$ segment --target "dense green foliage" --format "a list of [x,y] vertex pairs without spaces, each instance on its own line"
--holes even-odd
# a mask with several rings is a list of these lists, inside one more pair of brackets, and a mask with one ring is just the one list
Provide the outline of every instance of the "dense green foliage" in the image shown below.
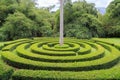
[[[1,56],[0,56],[0,80],[9,80],[13,72],[13,68],[10,67],[10,66],[7,66],[5,63],[3,63],[3,60],[1,59]],[[1,55],[1,54],[0,54]]]
[[[5,42],[0,42],[0,80],[57,80],[81,80],[86,79],[90,80],[97,79],[110,79],[108,80],[116,79],[120,79],[120,38],[105,39],[107,38],[92,38],[93,37],[120,37],[120,0],[113,0],[107,8],[105,14],[103,15],[100,14],[92,3],[88,3],[84,0],[80,0],[73,2],[73,4],[71,0],[64,0],[64,37],[74,37],[72,38],[64,38],[64,44],[61,46],[59,43],[59,38],[55,38],[55,37],[59,35],[59,30],[60,14],[59,10],[55,12],[51,12],[51,9],[55,7],[54,5],[46,8],[38,8],[36,4],[36,0],[0,0],[0,40]],[[45,35],[47,37],[41,37]],[[80,39],[74,39],[76,38],[82,38]],[[14,40],[12,41],[6,41],[8,40]],[[52,39],[50,36],[54,37]],[[88,40],[90,38],[93,39]],[[22,38],[24,39],[17,39]]]
[[40,9],[35,6],[35,0],[6,0],[8,1],[4,0],[0,0],[0,28],[1,26],[0,31],[0,39],[3,40],[11,40],[21,38],[27,37],[44,36],[52,36],[53,31],[52,30],[53,25],[51,24],[54,24],[54,20],[51,19],[53,19],[52,15],[53,14],[48,11],[49,10],[44,9]]
[[[7,66],[3,63],[0,63],[0,80],[9,80],[10,78],[13,73],[13,69],[8,66]],[[1,62],[1,59],[0,61]]]
[[[36,4],[36,0],[0,0],[0,40],[14,40],[20,38],[39,37],[46,36],[50,37],[51,36],[59,36],[59,33],[60,13],[58,9],[56,12],[51,12],[51,9],[55,7],[54,5],[46,8],[38,8]],[[120,2],[119,0],[115,0],[110,3],[106,10],[106,14],[103,15],[99,14],[99,13],[95,7],[95,4],[92,3],[88,3],[84,0],[79,0],[75,2],[73,2],[70,0],[65,0],[64,3],[64,37],[86,38],[99,37],[120,37],[120,20],[119,22],[120,16],[119,18],[120,9],[119,11],[120,6]]]
[[34,22],[26,17],[25,15],[19,12],[17,12],[12,15],[8,15],[10,16],[6,18],[8,19],[5,20],[7,20],[3,26],[2,31],[3,31],[3,35],[6,35],[5,37],[7,38],[5,39],[16,39],[24,37],[31,37],[32,35],[36,36],[34,34],[36,33],[33,33],[37,31],[37,29]]
[[109,5],[107,8],[106,13],[105,15],[104,15],[99,18],[102,22],[103,24],[104,29],[105,27],[105,33],[106,33],[105,37],[120,37],[120,8],[119,10],[120,6],[120,0],[113,0]]
[[[84,38],[98,37],[102,37],[104,33],[103,29],[102,24],[97,18],[97,11],[95,7],[94,8],[94,4],[89,4],[85,1],[83,0],[82,2],[78,1],[79,2],[70,3],[72,2],[67,2],[64,6],[64,25],[65,23],[64,31],[64,35],[68,37]],[[58,28],[54,30],[59,31],[59,12],[58,10],[56,16],[58,17],[56,21],[56,27],[54,28]]]
[[[94,38],[90,40],[84,40],[65,38],[65,42],[63,46],[60,46],[58,42],[58,38],[46,38],[42,37],[44,38],[21,39],[13,41],[3,42],[1,43],[0,62],[0,75],[0,79],[4,80],[8,80],[12,78],[12,80],[30,80],[28,79],[35,80],[41,80],[39,79],[48,80],[76,80],[89,79],[87,80],[94,79],[120,79],[120,74],[119,70],[120,66],[119,60],[120,62],[120,47],[118,43],[120,43],[120,39],[106,39]],[[8,66],[12,66],[12,68],[10,67]]]

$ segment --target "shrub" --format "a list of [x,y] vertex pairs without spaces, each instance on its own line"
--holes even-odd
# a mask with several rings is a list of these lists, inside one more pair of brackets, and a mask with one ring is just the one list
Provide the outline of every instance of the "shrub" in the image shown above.
[[[4,62],[13,67],[17,68],[19,68],[15,70],[13,76],[12,74],[12,79],[15,80],[29,80],[27,79],[36,80],[42,79],[45,80],[70,80],[89,79],[118,79],[120,78],[119,73],[119,66],[114,66],[119,62],[120,58],[119,50],[115,46],[115,44],[111,43],[106,43],[101,41],[87,40],[82,40],[72,39],[70,40],[66,38],[64,40],[67,47],[61,48],[60,47],[61,51],[57,51],[58,48],[55,47],[58,46],[59,48],[59,44],[56,41],[57,38],[51,38],[53,39],[47,38],[34,38],[31,40],[21,40],[21,43],[23,44],[17,45],[17,42],[18,44],[20,43],[19,40],[11,42],[12,41],[3,44],[8,44],[1,48],[4,48],[8,46],[13,45],[13,46],[18,45],[12,50],[14,51],[4,51],[0,52],[1,57]],[[10,78],[10,77],[12,73],[8,71],[8,72],[3,72],[5,71],[4,69],[4,67],[1,68],[3,71],[1,72],[3,80],[4,78],[4,73]],[[75,44],[79,45],[79,49],[76,53],[76,51],[70,51],[67,49],[73,48],[76,46]],[[41,48],[46,45],[48,49]],[[62,49],[66,50],[68,51],[62,51]],[[40,51],[44,51],[42,53],[38,52]],[[5,77],[6,80],[8,78],[6,77]],[[32,50],[36,50],[36,52],[34,51]],[[56,49],[55,51],[53,50]]]
[[[111,53],[113,54],[109,55],[108,55],[100,59],[99,59],[92,61],[83,62],[79,62],[73,63],[75,62],[71,63],[65,63],[67,65],[64,65],[64,63],[59,63],[60,64],[45,62],[46,63],[39,61],[40,62],[30,60],[23,58],[20,57],[16,55],[9,52],[3,52],[2,55],[3,60],[7,62],[9,64],[15,67],[29,69],[41,69],[45,70],[44,69],[51,70],[55,69],[53,70],[66,70],[64,71],[69,70],[74,70],[72,71],[76,70],[74,71],[79,70],[77,71],[82,70],[91,70],[98,69],[107,68],[111,67],[118,62],[119,56],[119,51],[113,47],[105,44],[99,43],[102,45],[106,47],[109,47],[111,49]],[[100,50],[102,51],[101,48]],[[112,55],[112,59],[111,57]],[[63,65],[65,66],[62,66]]]

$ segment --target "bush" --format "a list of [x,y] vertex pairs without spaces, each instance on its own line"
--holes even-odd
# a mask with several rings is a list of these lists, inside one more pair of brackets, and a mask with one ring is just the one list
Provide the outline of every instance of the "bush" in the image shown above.
[[108,29],[107,30],[109,31],[105,31],[108,33],[109,37],[120,37],[119,33],[120,35],[120,26],[119,25],[117,26],[113,26]]
[[87,39],[92,37],[92,36],[88,28],[84,27],[86,26],[82,27],[81,25],[77,24],[69,24],[65,26],[65,33],[66,37],[75,37],[81,39],[79,38],[83,39],[86,38],[84,39],[88,38]]
[[[59,63],[60,64],[46,62],[46,63],[39,61],[40,62],[30,60],[28,59],[22,58],[16,55],[11,53],[12,52],[3,52],[2,55],[3,60],[9,64],[15,67],[29,69],[41,69],[45,70],[44,69],[51,70],[55,69],[53,70],[66,70],[64,71],[68,70],[73,71],[79,70],[77,71],[81,70],[79,71],[83,70],[87,70],[102,69],[111,67],[118,62],[119,57],[119,53],[118,53],[119,51],[115,48],[106,44],[99,43],[104,46],[106,47],[104,48],[110,49],[111,55],[106,56],[108,57],[103,57],[103,58],[92,61],[88,61],[83,63],[84,62],[79,62],[73,63],[75,62],[71,63],[65,63],[67,65],[64,65],[64,63]],[[105,51],[100,49],[103,49],[99,47],[101,46],[96,47],[101,51],[99,51],[101,55],[101,52]],[[112,55],[112,59],[111,57]],[[63,65],[65,66],[62,66]]]
[[[88,54],[83,56],[79,55],[80,54],[82,53],[86,54],[89,48],[85,49],[81,49],[83,50],[86,52],[81,52],[81,50],[78,52],[79,53],[77,56],[73,56],[77,54],[74,52],[67,51],[65,52],[60,52],[62,51],[58,52],[53,52],[53,50],[50,54],[50,51],[46,51],[41,49],[42,50],[38,51],[40,50],[38,48],[34,47],[34,48],[38,49],[36,52],[45,51],[42,53],[44,54],[39,53],[42,55],[34,54],[35,52],[33,54],[33,52],[26,51],[25,48],[28,44],[22,44],[24,45],[20,45],[19,48],[18,46],[16,50],[19,56],[29,59],[39,61],[43,61],[47,62],[45,61],[52,62],[73,62],[77,61],[75,62],[82,61],[88,61],[96,59],[98,59],[104,56],[104,48],[100,46],[94,44],[92,45],[97,46],[95,48],[97,49],[96,52],[91,52]],[[51,56],[48,56],[49,55]]]
[[21,38],[30,37],[34,35],[31,33],[36,31],[36,26],[34,22],[26,17],[25,15],[19,12],[14,13],[13,15],[9,15],[9,17],[8,17],[6,22],[5,23],[2,28],[2,35],[6,36],[4,40],[11,40]]
[[[80,45],[84,48],[82,49],[81,49],[78,51],[79,52],[77,53],[81,55],[90,53],[92,48],[90,45],[84,43],[80,43]],[[98,49],[99,49],[99,48],[98,47]]]
[[[105,70],[99,70],[98,72],[98,70],[86,72],[85,71],[81,72],[75,72],[63,71],[65,72],[59,71],[49,71],[39,70],[41,71],[37,70],[36,71],[34,70],[19,70],[14,73],[12,77],[13,80],[30,80],[28,79],[35,80],[41,80],[39,79],[46,80],[81,80],[85,79],[86,80],[91,80],[89,79],[93,80],[106,79],[112,80],[113,79],[120,79],[120,72],[118,71],[120,67],[114,67],[113,69]],[[87,76],[88,75],[90,76]]]
[[[74,52],[72,53],[68,53],[72,51],[59,51],[55,50],[55,52],[54,49],[59,49],[55,46],[59,47],[58,42],[55,42],[59,39],[57,38],[39,38],[35,37],[37,38],[27,39],[23,39],[14,41],[6,42],[3,48],[14,44],[15,46],[18,42],[18,45],[21,41],[22,44],[19,45],[12,51],[6,51],[0,52],[1,57],[3,61],[7,63],[6,64],[19,69],[17,69],[15,70],[13,76],[12,74],[12,79],[15,80],[29,80],[27,79],[36,80],[42,79],[45,80],[70,80],[89,79],[115,79],[120,78],[119,73],[119,66],[117,66],[118,61],[119,63],[120,57],[119,50],[115,46],[115,44],[109,42],[107,39],[108,43],[105,42],[100,39],[98,41],[97,39],[91,40],[81,40],[65,38],[64,41],[65,41],[64,44],[65,44],[70,48],[64,48],[64,49],[74,48],[76,43],[79,47],[80,48],[78,52],[73,51]],[[2,67],[1,69],[2,79],[4,76],[4,67]],[[43,46],[46,46],[50,49],[46,50],[44,49]],[[7,74],[5,71],[5,74],[9,76],[10,79],[10,75],[8,70]],[[32,49],[34,49],[38,51],[37,53],[32,51]],[[39,53],[39,49],[40,51],[44,50],[43,53]],[[48,53],[50,54],[46,54],[47,51]],[[50,53],[48,52],[52,52],[54,53]],[[114,42],[114,40],[111,41]],[[63,48],[59,48],[62,49],[63,49]],[[1,61],[0,64],[1,66]],[[0,77],[1,79],[1,75]]]

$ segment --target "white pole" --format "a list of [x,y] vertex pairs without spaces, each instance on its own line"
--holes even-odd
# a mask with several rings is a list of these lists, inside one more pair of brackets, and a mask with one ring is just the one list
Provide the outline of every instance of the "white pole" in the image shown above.
[[60,37],[59,41],[60,45],[63,45],[63,28],[64,24],[63,17],[63,6],[64,2],[63,4],[64,0],[60,0]]

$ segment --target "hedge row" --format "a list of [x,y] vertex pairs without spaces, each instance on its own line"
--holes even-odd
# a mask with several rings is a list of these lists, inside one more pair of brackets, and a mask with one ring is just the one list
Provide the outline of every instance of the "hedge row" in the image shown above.
[[20,39],[12,41],[8,41],[4,43],[5,45],[5,46],[16,43],[26,41],[30,41],[30,39],[26,39],[28,38],[24,39]]
[[70,45],[74,46],[73,47],[65,48],[60,48],[50,47],[47,45],[43,45],[42,48],[46,50],[53,51],[75,51],[75,52],[79,50],[80,48],[80,46],[79,45],[74,43],[70,43]]
[[107,41],[105,40],[95,38],[91,39],[97,42],[100,42],[109,44],[113,46],[114,46],[120,50],[120,44],[115,44],[117,43]]
[[117,49],[109,45],[100,43],[101,44],[107,47],[110,47],[111,48],[111,52],[110,53],[112,54],[110,54],[106,52],[106,53],[105,57],[103,57],[99,59],[91,61],[81,62],[65,63],[57,63],[51,62],[53,63],[49,62],[35,61],[23,58],[11,53],[12,52],[3,52],[2,55],[3,60],[7,62],[9,64],[15,67],[29,69],[37,69],[50,70],[54,70],[69,71],[85,71],[89,70],[104,69],[109,68],[113,66],[118,62],[120,57],[119,52]]
[[25,48],[25,46],[29,45],[27,44],[23,44],[19,46],[18,46],[16,50],[19,56],[30,59],[38,61],[43,61],[47,62],[45,61],[50,62],[73,62],[84,61],[88,61],[98,59],[104,56],[104,48],[98,45],[95,45],[99,47],[97,51],[96,52],[92,52],[89,54],[81,56],[82,55],[72,56],[62,56],[64,57],[57,56],[53,56],[41,55],[35,54],[32,52],[27,51]]
[[85,43],[81,42],[77,44],[80,44],[80,46],[84,47],[78,51],[78,55],[79,53],[81,55],[90,53],[92,48],[91,46]]
[[4,43],[0,42],[0,50],[4,47]]
[[[16,42],[15,44],[22,42],[24,42],[25,43],[19,45],[13,46],[14,43],[11,43],[6,46],[13,45],[9,48],[13,50],[14,48],[17,53],[15,55],[13,51],[6,51],[0,52],[0,54],[5,62],[11,66],[18,68],[14,73],[11,80],[78,80],[89,79],[87,80],[100,79],[110,79],[108,80],[116,79],[120,79],[120,71],[119,73],[120,66],[113,66],[115,65],[119,62],[120,58],[119,50],[114,47],[111,45],[98,41],[96,43],[90,42],[73,40],[72,43],[74,43],[80,45],[80,51],[77,52],[71,53],[70,54],[68,51],[64,51],[63,53],[57,53],[57,51],[53,51],[53,53],[45,53],[44,51],[46,51],[50,52],[51,51],[42,49],[43,45],[47,45],[50,48],[55,48],[56,43],[54,39],[49,41],[47,37],[42,43],[41,40],[39,44],[39,39],[32,41],[25,42],[24,41]],[[0,80],[9,80],[10,77],[13,72],[13,69],[9,67],[4,65],[0,60]],[[41,53],[38,51],[34,52],[33,50],[32,52],[33,46],[33,45],[37,47],[36,48],[43,50],[45,50]],[[67,44],[71,47],[73,47],[73,45],[71,45]],[[80,52],[81,51],[77,56],[76,53]],[[68,39],[68,42],[72,42],[70,41]],[[43,42],[45,41],[47,41],[48,42]],[[53,43],[49,43],[52,42],[53,40]],[[42,39],[41,37],[40,40]],[[65,40],[66,41],[67,43],[67,40]],[[68,53],[65,53],[66,52],[68,52]],[[80,55],[83,54],[85,55]]]
[[23,41],[12,44],[6,46],[2,48],[2,51],[10,51],[14,50],[17,46],[23,44],[24,43],[31,42],[29,40],[27,41]]
[[11,76],[13,72],[13,69],[12,68],[8,66],[4,63],[3,62],[0,57],[0,80],[9,80],[9,79]]
[[[49,55],[49,56],[60,56],[60,55],[65,56],[65,55],[70,56],[70,55],[76,55],[75,52],[71,52],[70,50],[69,52],[64,51],[66,52],[62,51],[61,52],[59,51],[58,53],[57,51],[48,51],[48,50],[44,50],[44,49],[38,47],[38,45],[43,43],[36,43],[36,44],[34,44],[31,46],[31,51],[35,52],[35,53],[42,54],[42,55]],[[98,49],[98,51],[96,52],[96,53],[95,52],[90,52],[95,55],[94,56],[97,56],[97,54],[101,53],[101,50],[99,50],[99,48],[97,48],[97,46],[100,47],[99,45],[91,43],[93,47],[94,48]],[[86,45],[88,48],[86,48],[84,51],[86,51],[86,52],[83,52],[85,54],[90,51],[90,47],[89,47]],[[93,55],[90,54],[88,54],[88,57],[90,57],[93,56]],[[105,48],[102,48],[103,52],[105,51],[103,49]],[[78,53],[81,53],[78,51]],[[80,45],[81,43],[79,43]],[[87,57],[87,54],[86,57]],[[99,52],[97,53],[97,52]],[[93,45],[94,45],[94,46]],[[99,51],[100,51],[100,52]],[[79,57],[80,58],[80,57]]]
[[120,71],[119,73],[120,66],[116,66],[110,69],[102,70],[97,70],[89,71],[85,72],[87,71],[78,72],[64,71],[65,72],[61,71],[55,71],[39,70],[18,70],[13,74],[12,79],[15,80],[119,80],[120,78]]
[[31,47],[31,51],[39,54],[53,56],[72,56],[77,54],[73,51],[61,51],[63,52],[55,51],[51,51],[45,50],[39,47],[43,45],[42,41],[41,43],[36,43],[32,45],[31,45],[30,49]]
[[65,49],[71,47],[67,44],[62,44],[64,45],[57,44],[53,46],[55,47],[53,48],[63,49],[64,48]]

